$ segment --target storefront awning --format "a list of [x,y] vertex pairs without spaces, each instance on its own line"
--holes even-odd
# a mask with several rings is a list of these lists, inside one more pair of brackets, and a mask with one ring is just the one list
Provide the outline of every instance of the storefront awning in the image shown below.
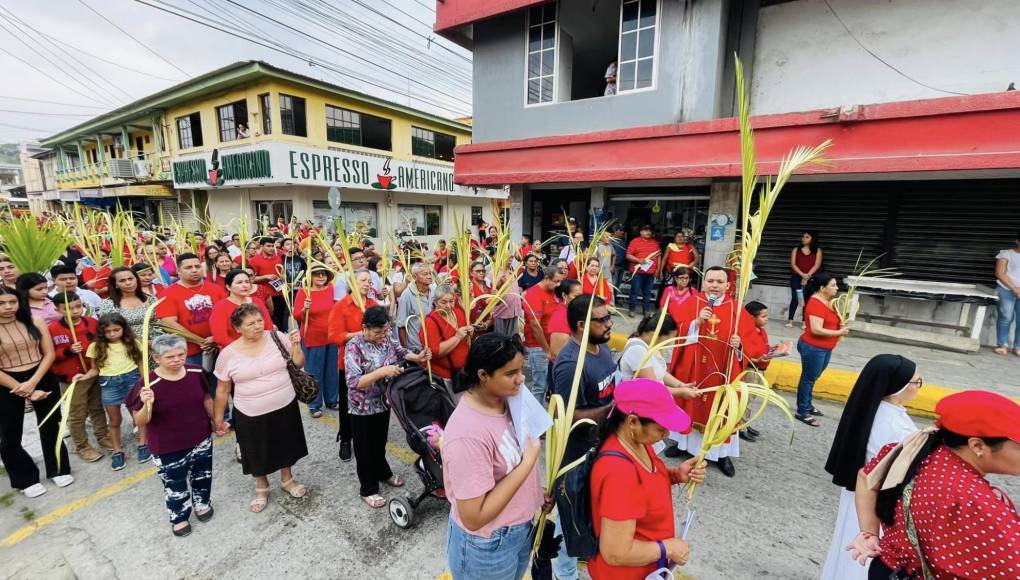
[[[837,109],[752,117],[757,145],[758,173],[776,175],[783,156],[796,146],[813,146],[831,138],[833,145],[826,154],[832,163],[810,171],[829,175],[918,173],[923,172],[1020,170],[1020,91],[859,106],[847,110]],[[735,118],[580,134],[465,145],[456,149],[455,183],[466,186],[484,186],[494,184],[558,184],[677,179],[731,178],[741,175],[739,127]]]

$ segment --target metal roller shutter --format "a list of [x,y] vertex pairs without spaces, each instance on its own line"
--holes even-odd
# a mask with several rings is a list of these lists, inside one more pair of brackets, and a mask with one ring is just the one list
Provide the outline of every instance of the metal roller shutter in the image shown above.
[[894,241],[890,254],[889,264],[905,278],[994,285],[994,256],[1002,249],[1012,247],[1020,225],[1020,181],[1004,180],[1000,181],[970,181],[962,183],[913,183],[900,195]]
[[762,244],[759,248],[754,270],[756,277],[754,284],[788,285],[790,274],[790,252],[799,242],[801,234],[806,230],[817,230],[824,257],[823,269],[842,278],[852,272],[861,251],[867,261],[882,253],[888,210],[888,190],[873,183],[796,183],[785,186],[766,224]]

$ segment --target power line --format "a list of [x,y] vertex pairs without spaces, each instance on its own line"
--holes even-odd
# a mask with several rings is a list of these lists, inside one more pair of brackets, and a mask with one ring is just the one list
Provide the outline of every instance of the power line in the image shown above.
[[82,117],[94,117],[94,114],[69,113],[42,112],[18,110],[0,109],[0,113],[11,113],[35,115],[50,116],[59,116]]
[[106,59],[86,51],[76,46],[67,43],[57,38],[45,33],[39,33],[51,41],[62,45],[68,48],[99,61],[110,65],[115,66],[133,73],[142,75],[165,81],[174,82],[180,82],[180,79],[176,79],[157,75],[144,71],[132,68],[117,62]]
[[84,0],[79,0],[79,2],[95,14],[133,40],[138,44],[183,74],[187,77],[191,76],[187,72],[166,58],[119,26],[92,7]]
[[968,96],[969,94],[939,88],[925,83],[912,77],[883,59],[877,54],[862,43],[854,34],[847,25],[831,6],[828,0],[823,0],[828,9],[852,39],[866,52],[875,59],[902,77],[918,85],[931,90],[947,94]]
[[52,76],[32,63],[23,59],[1,47],[0,46],[0,51],[10,57],[15,59],[43,75],[52,81],[62,86],[72,92],[87,99],[95,100],[95,96],[83,93],[60,80]]
[[[302,56],[296,51],[269,44],[261,40],[254,39],[250,35],[246,36],[227,29],[218,27],[199,19],[201,16],[189,11],[173,6],[180,12],[166,8],[157,4],[153,4],[146,0],[134,0],[135,2],[161,11],[245,41],[300,60],[307,62],[311,65],[334,71],[342,75],[359,80],[369,85],[391,92],[398,92],[390,87],[384,86],[362,77],[335,67],[328,62],[308,55]],[[417,99],[431,104],[435,107],[452,113],[456,115],[464,115],[463,110],[457,110],[421,99]],[[195,17],[190,16],[186,14],[194,15]]]
[[[456,52],[446,46],[435,41],[434,37],[420,34],[403,25],[402,23],[370,7],[360,0],[354,0],[357,4],[361,5],[391,21],[420,36],[428,41],[430,45],[434,44],[457,57],[469,63],[472,61],[463,55]],[[379,1],[411,19],[421,24],[431,31],[433,27],[427,23],[422,21],[386,0],[379,0]]]
[[108,110],[108,107],[102,107],[91,105],[85,105],[70,103],[38,99],[3,95],[0,95],[0,99],[4,99],[51,104],[83,108],[87,108],[104,110]]
[[0,122],[0,126],[5,127],[23,130],[42,133],[52,133],[58,130],[50,129],[45,129],[28,127],[12,124]]

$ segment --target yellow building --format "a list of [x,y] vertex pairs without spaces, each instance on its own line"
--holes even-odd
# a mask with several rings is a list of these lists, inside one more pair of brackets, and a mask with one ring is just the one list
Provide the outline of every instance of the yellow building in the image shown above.
[[45,139],[42,144],[57,151],[57,180],[63,200],[75,197],[83,203],[132,209],[148,220],[158,220],[160,211],[203,216],[225,225],[243,212],[258,219],[297,218],[322,223],[333,215],[328,192],[336,187],[342,201],[336,212],[351,227],[357,227],[370,237],[384,237],[404,231],[430,242],[453,235],[455,219],[491,221],[492,199],[506,199],[504,190],[467,188],[453,184],[454,147],[470,142],[470,126],[274,67],[259,60],[236,63],[180,84]]

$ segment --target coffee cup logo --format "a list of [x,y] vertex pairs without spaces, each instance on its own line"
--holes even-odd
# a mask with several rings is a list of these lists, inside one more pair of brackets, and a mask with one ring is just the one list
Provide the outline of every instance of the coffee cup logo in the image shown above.
[[371,184],[373,188],[385,190],[391,190],[396,189],[396,185],[393,182],[395,178],[391,173],[390,164],[390,158],[387,158],[384,164],[382,174],[377,174],[377,182]]

